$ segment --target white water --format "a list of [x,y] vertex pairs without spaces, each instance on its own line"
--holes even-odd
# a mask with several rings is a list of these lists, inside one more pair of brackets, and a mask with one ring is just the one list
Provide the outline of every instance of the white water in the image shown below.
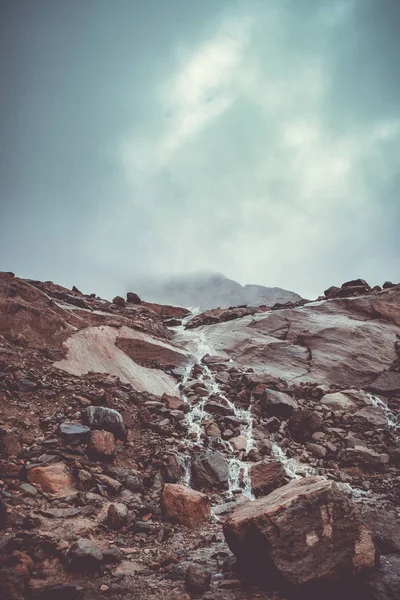
[[377,396],[371,395],[373,394],[368,394],[371,404],[375,407],[381,408],[384,413],[387,420],[388,426],[391,429],[398,430],[400,429],[399,416],[394,414],[389,407],[386,402]]

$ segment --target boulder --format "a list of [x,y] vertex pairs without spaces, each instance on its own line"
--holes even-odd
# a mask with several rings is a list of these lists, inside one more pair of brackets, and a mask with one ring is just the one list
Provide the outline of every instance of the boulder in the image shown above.
[[142,300],[141,299],[137,294],[132,292],[128,292],[126,296],[126,299],[127,303],[132,304],[141,304]]
[[5,503],[0,497],[0,530],[4,530],[7,526],[8,521],[7,508]]
[[27,476],[30,483],[35,485],[39,485],[43,491],[52,494],[59,496],[64,496],[76,493],[72,477],[69,471],[64,463],[56,463],[51,465],[42,467],[36,467],[28,471]]
[[332,580],[349,577],[374,566],[375,550],[371,532],[362,522],[357,507],[338,487],[334,482],[317,477],[307,477],[301,480],[292,482],[276,490],[264,498],[247,502],[237,507],[228,518],[224,525],[224,534],[229,547],[243,565],[259,574],[277,573],[292,584],[302,584],[324,580]]
[[227,459],[219,452],[207,451],[194,457],[192,464],[192,479],[195,488],[216,489],[229,489],[229,468]]
[[126,302],[125,299],[120,296],[116,296],[113,300],[113,304],[120,307],[124,307],[126,306]]
[[88,406],[83,412],[83,418],[85,423],[92,429],[96,429],[108,431],[114,434],[117,439],[125,439],[126,429],[125,423],[121,414],[116,410],[110,408],[99,406]]
[[17,456],[21,453],[22,447],[18,437],[15,433],[11,432],[3,431],[0,430],[0,453],[6,456],[6,457]]
[[161,469],[161,474],[165,483],[177,483],[183,476],[185,471],[183,465],[179,460],[176,454],[172,454],[167,456]]
[[266,389],[261,399],[261,406],[263,414],[269,417],[272,416],[279,416],[287,418],[299,407],[296,402],[290,395],[278,391]]
[[300,409],[295,411],[289,420],[288,427],[290,434],[295,441],[302,442],[309,440],[312,434],[320,429],[323,423],[323,418],[319,413],[306,409]]
[[282,465],[279,461],[265,461],[254,464],[250,469],[250,476],[252,492],[257,497],[268,494],[274,490],[286,484],[286,472]]
[[326,408],[335,411],[346,411],[356,409],[357,405],[346,393],[339,392],[325,394],[320,400],[320,404]]
[[89,451],[96,457],[103,459],[111,459],[114,457],[116,449],[115,437],[112,432],[101,430],[96,430],[91,432],[91,436],[90,440]]
[[199,526],[209,519],[211,512],[209,499],[207,495],[178,484],[165,484],[161,498],[161,505],[164,518],[174,523],[186,525],[192,528]]
[[388,420],[382,408],[373,406],[366,406],[360,410],[355,413],[352,418],[352,422],[371,428],[388,428]]
[[81,538],[72,544],[69,552],[70,566],[72,570],[80,572],[92,572],[99,569],[103,560],[103,553],[89,538]]
[[205,592],[209,589],[211,580],[211,574],[199,565],[193,564],[188,567],[185,576],[185,582],[187,590],[195,597],[201,596]]
[[382,453],[382,454],[375,452],[375,451],[363,446],[352,447],[344,448],[338,453],[338,460],[347,465],[363,467],[367,469],[372,469],[384,470],[389,462],[389,458],[388,454]]
[[377,394],[389,397],[400,393],[400,372],[396,371],[384,371],[369,385],[368,389]]

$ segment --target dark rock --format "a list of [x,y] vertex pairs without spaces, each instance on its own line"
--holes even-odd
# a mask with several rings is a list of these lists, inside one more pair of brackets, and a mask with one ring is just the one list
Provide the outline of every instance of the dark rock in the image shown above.
[[103,559],[103,553],[92,541],[87,538],[81,538],[72,544],[69,552],[70,566],[72,570],[80,572],[92,572],[98,570]]
[[336,286],[331,286],[326,290],[324,291],[324,295],[329,298],[333,297],[337,296],[336,295],[340,290],[340,288]]
[[116,438],[124,440],[125,439],[126,427],[122,415],[116,410],[100,406],[89,406],[83,410],[83,418],[85,422],[92,429],[104,430],[113,433]]
[[386,453],[380,454],[366,447],[361,446],[357,446],[353,448],[344,448],[338,453],[338,458],[343,464],[358,466],[368,469],[375,469],[382,470],[388,465],[389,457]]
[[184,468],[178,458],[176,454],[172,454],[167,457],[161,469],[162,476],[165,483],[178,483],[184,473]]
[[[126,302],[130,304],[141,304],[142,302],[141,298],[135,293],[131,292],[128,292],[127,295]],[[114,302],[115,304],[115,299]]]
[[124,307],[126,306],[126,302],[125,299],[120,296],[116,296],[113,300],[113,304],[120,307]]
[[107,524],[113,529],[119,529],[124,526],[127,520],[128,514],[128,509],[124,504],[120,503],[110,504],[107,515]]
[[209,589],[211,580],[211,574],[199,565],[191,564],[187,570],[185,576],[185,581],[186,587],[190,593],[197,597],[201,596],[205,592]]
[[82,425],[78,423],[66,422],[62,422],[59,426],[57,431],[58,435],[64,439],[68,443],[76,441],[79,442],[88,442],[90,435],[90,430],[88,426]]
[[1,600],[26,600],[27,596],[27,592],[26,583],[22,577],[18,575],[14,569],[7,567],[0,568],[0,596]]
[[352,421],[357,424],[361,424],[370,428],[388,428],[388,421],[383,410],[381,408],[372,406],[366,406],[360,410],[355,413],[352,417]]
[[287,394],[274,390],[266,389],[261,399],[261,406],[263,414],[270,416],[279,416],[287,418],[298,408],[296,401]]
[[6,529],[8,520],[7,509],[5,502],[0,498],[0,530]]
[[216,489],[228,489],[229,485],[229,468],[227,459],[219,452],[207,451],[196,456],[192,463],[192,475],[193,483],[195,488]]
[[400,393],[400,372],[396,371],[385,371],[379,375],[368,387],[368,389],[375,393],[385,396],[389,397]]
[[341,288],[361,287],[365,287],[369,288],[370,287],[368,283],[364,280],[360,279],[354,279],[356,280],[351,280],[346,282],[342,284]]
[[382,286],[383,289],[387,289],[392,288],[396,286],[396,284],[395,284],[390,281],[385,281],[383,285]]
[[377,509],[367,509],[363,511],[362,517],[364,522],[369,528],[373,535],[375,543],[381,554],[388,554],[395,553],[400,554],[400,518],[393,512],[387,510]]
[[289,420],[288,427],[290,433],[293,439],[299,442],[303,442],[308,440],[312,434],[320,429],[323,423],[323,418],[319,413],[306,409],[300,409],[295,411]]
[[47,586],[39,590],[32,592],[32,600],[81,600],[83,597],[84,590],[81,586],[72,584],[64,584],[60,583],[55,585]]

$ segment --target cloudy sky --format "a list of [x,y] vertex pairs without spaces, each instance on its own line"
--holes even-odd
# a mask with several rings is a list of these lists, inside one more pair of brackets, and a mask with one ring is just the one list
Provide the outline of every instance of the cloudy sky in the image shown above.
[[240,282],[284,287],[314,298],[330,285],[355,277],[365,277],[371,284],[400,279],[400,0],[66,0],[0,0],[0,270],[11,270],[24,277],[47,279],[108,297],[134,286],[136,278],[215,269]]

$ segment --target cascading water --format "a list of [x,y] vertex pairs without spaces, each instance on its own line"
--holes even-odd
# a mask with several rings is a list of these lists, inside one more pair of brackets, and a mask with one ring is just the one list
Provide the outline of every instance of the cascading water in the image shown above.
[[379,397],[368,393],[368,396],[372,405],[381,409],[384,413],[387,420],[388,426],[389,428],[394,430],[397,432],[400,428],[399,415],[395,415],[391,410],[386,402]]

